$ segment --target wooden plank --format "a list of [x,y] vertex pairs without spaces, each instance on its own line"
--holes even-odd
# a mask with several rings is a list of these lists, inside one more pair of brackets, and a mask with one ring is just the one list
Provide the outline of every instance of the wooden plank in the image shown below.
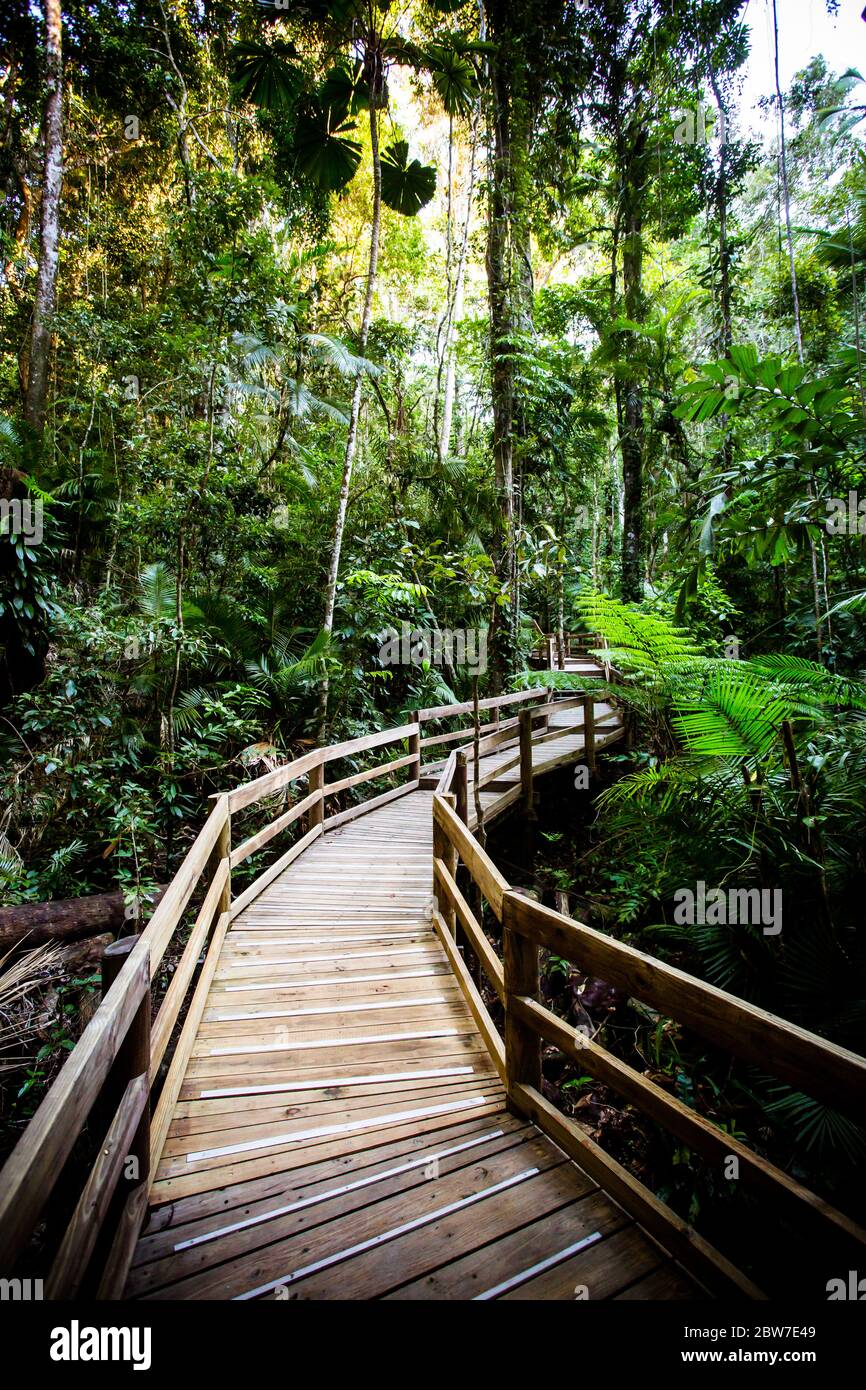
[[443,860],[439,858],[434,858],[434,880],[441,884],[452,907],[455,911],[468,938],[471,946],[487,977],[500,999],[504,999],[504,977],[503,966]]
[[220,905],[224,888],[229,879],[229,863],[224,858],[219,865],[207,893],[181,957],[152,1026],[151,1035],[150,1076],[154,1080],[167,1047],[214,916]]
[[155,1208],[150,1214],[135,1261],[139,1265],[171,1248],[177,1239],[208,1230],[225,1223],[228,1213],[244,1214],[263,1210],[285,1194],[295,1190],[318,1193],[340,1181],[349,1169],[368,1175],[436,1150],[489,1134],[492,1128],[501,1130],[505,1138],[530,1132],[527,1123],[501,1111],[493,1127],[487,1118],[459,1120],[449,1125],[379,1144],[362,1154],[340,1154],[323,1162],[317,1154],[309,1155],[309,1161],[287,1173],[278,1173],[180,1199],[172,1205]]
[[696,1295],[682,1272],[674,1266],[668,1264],[660,1267],[644,1278],[637,1281],[615,1296],[613,1301],[692,1301]]
[[410,722],[336,744],[327,746],[320,750],[325,763],[371,750],[393,742],[401,742],[409,739],[416,731],[416,718]]
[[[322,1222],[287,1239],[253,1249],[231,1262],[148,1295],[171,1298],[249,1297],[267,1292],[277,1285],[296,1283],[303,1298],[330,1297],[379,1297],[389,1289],[480,1245],[521,1223],[521,1209],[534,1213],[530,1188],[545,1212],[582,1191],[577,1176],[540,1137],[530,1137],[496,1155],[493,1165],[487,1160],[466,1164],[436,1180],[418,1184],[327,1222]],[[497,1189],[506,1200],[496,1203]]]
[[332,783],[326,783],[324,791],[325,798],[337,793],[368,781],[376,779],[390,774],[417,761],[416,755],[410,752],[409,754],[372,768],[351,775]]
[[392,1291],[443,1268],[448,1262],[480,1249],[492,1252],[498,1243],[520,1225],[543,1218],[550,1211],[561,1207],[577,1194],[574,1169],[565,1164],[555,1165],[547,1154],[536,1159],[532,1142],[523,1146],[528,1152],[521,1162],[532,1165],[517,1175],[501,1155],[485,1170],[469,1170],[462,1185],[444,1180],[426,1185],[434,1190],[428,1195],[439,1204],[423,1228],[401,1237],[385,1251],[379,1251],[380,1240],[374,1249],[356,1253],[335,1276],[333,1270],[321,1270],[304,1279],[299,1288],[301,1298],[385,1298]]
[[455,797],[454,810],[461,823],[467,825],[469,820],[468,805],[468,757],[463,751],[457,751],[456,757],[453,787]]
[[371,1204],[402,1199],[412,1202],[412,1195],[431,1183],[430,1169],[438,1182],[482,1160],[494,1165],[510,1150],[527,1150],[528,1128],[504,1133],[496,1127],[485,1137],[483,1132],[464,1143],[427,1146],[401,1163],[369,1165],[361,1179],[351,1176],[349,1182],[322,1182],[313,1169],[301,1170],[318,1180],[301,1187],[296,1179],[280,1196],[279,1202],[261,1203],[258,1210],[234,1221],[230,1216],[207,1223],[211,1230],[186,1227],[179,1244],[192,1243],[177,1252],[163,1241],[149,1240],[149,1260],[137,1260],[129,1291],[137,1298],[215,1266],[240,1259],[259,1248],[284,1243],[285,1250],[296,1246],[301,1232],[319,1232],[327,1224],[334,1233],[352,1226]]
[[231,868],[234,868],[260,849],[283,830],[321,801],[321,789],[314,789],[305,797],[296,803],[267,826],[240,844],[231,854]]
[[144,1111],[149,1102],[149,1077],[144,1074],[130,1080],[106,1135],[52,1265],[46,1288],[46,1297],[50,1300],[73,1298],[78,1292],[114,1194],[121,1171]]
[[504,1043],[489,1014],[480,994],[471,978],[454,940],[440,914],[434,912],[433,923],[471,1014],[489,1052],[494,1065],[501,1078],[505,1080],[505,1056]]
[[0,1269],[11,1272],[17,1256],[30,1235],[51,1190],[100,1091],[122,1043],[151,985],[146,941],[143,935],[79,1040],[0,1173]]
[[506,1084],[510,1092],[517,1083],[540,1091],[542,1083],[541,1056],[541,1041],[537,1028],[529,1024],[513,1007],[515,997],[524,996],[535,999],[539,991],[539,954],[536,942],[511,930],[512,908],[510,895],[506,895],[503,904],[503,961],[505,1025]]
[[451,843],[479,886],[497,918],[501,919],[503,897],[509,886],[505,879],[459,819],[454,811],[443,798],[433,795],[433,813],[436,820],[445,830]]
[[[484,808],[485,814],[485,823],[488,824],[501,815],[520,800],[522,788],[518,782],[511,790],[501,795]],[[477,823],[474,810],[469,824],[474,827]]]
[[311,829],[318,825],[323,825],[324,819],[324,791],[325,769],[323,761],[311,769],[308,778],[308,787],[311,795],[318,793],[318,797],[311,807],[307,827]]
[[575,1061],[581,1068],[607,1085],[698,1153],[721,1166],[731,1156],[738,1158],[740,1177],[783,1201],[799,1218],[812,1217],[830,1225],[837,1234],[866,1247],[866,1231],[811,1191],[727,1133],[588,1038],[584,1037],[535,1000],[517,997],[510,1002],[514,1013],[543,1038]]
[[[461,739],[470,740],[474,738],[474,729],[471,725],[465,728],[438,735],[427,736],[421,739],[420,745],[421,749],[441,744],[453,742]],[[494,722],[481,726],[480,733],[486,734],[498,727]]]
[[325,822],[325,829],[333,829],[340,825],[356,819],[405,795],[418,789],[418,782],[414,781],[389,790],[373,798],[327,818]]
[[[533,688],[500,696],[485,697],[478,702],[478,710],[498,709],[535,699],[544,698],[545,690]],[[422,722],[464,714],[472,713],[474,708],[473,701],[452,705],[443,705],[421,709],[418,713]]]
[[760,1300],[766,1297],[759,1288],[648,1189],[590,1139],[577,1124],[562,1114],[533,1087],[517,1084],[508,1090],[517,1107],[563,1148],[565,1152],[674,1256],[702,1282],[723,1296]]
[[534,749],[549,742],[554,742],[560,739],[572,737],[583,734],[584,726],[582,721],[577,724],[562,727],[556,726],[551,727],[549,731],[539,735],[533,735],[532,744]]
[[151,1125],[150,1185],[155,1182],[159,1162],[173,1113],[197,1036],[199,1027],[230,919],[229,913],[222,913],[214,933],[163,1086]]
[[504,773],[512,770],[521,765],[522,755],[519,751],[516,755],[501,763],[497,763],[488,771],[480,776],[478,783],[479,791],[500,778]]
[[592,695],[586,695],[583,702],[584,714],[584,740],[586,761],[590,774],[594,773],[596,765],[595,703]]
[[322,762],[322,750],[316,749],[262,776],[244,784],[228,793],[229,810],[231,815],[244,808],[280,791],[294,781],[307,774]]
[[[631,1230],[646,1249],[655,1251],[650,1241],[639,1233],[624,1212],[596,1188],[480,1249],[449,1263],[424,1279],[402,1286],[389,1295],[389,1299],[487,1300],[499,1285],[513,1283],[512,1296],[519,1297],[528,1281],[523,1275],[541,1262],[558,1270],[562,1264],[555,1256],[585,1237],[596,1241],[570,1260],[572,1275],[558,1297],[573,1300],[581,1259],[607,1242],[600,1235],[611,1238],[625,1227]],[[637,1269],[646,1272],[658,1266],[661,1256],[657,1253]],[[623,1272],[613,1290],[624,1287],[628,1279]],[[601,1296],[594,1283],[590,1286],[593,1303]]]
[[[612,1298],[629,1284],[657,1269],[665,1258],[658,1245],[632,1222],[624,1228],[609,1235],[601,1241],[502,1294],[500,1301],[528,1301],[575,1300],[579,1285],[586,1289],[593,1303]],[[692,1285],[691,1298],[698,1300],[705,1296],[699,1285]],[[561,1237],[563,1248],[568,1245],[569,1229],[564,1225]],[[567,1219],[571,1211],[570,1207],[563,1214]]]
[[257,878],[233,903],[230,915],[233,918],[245,908],[323,833],[323,824],[316,824],[283,855]]
[[234,812],[280,790],[291,782],[306,774],[315,766],[374,749],[388,743],[406,740],[415,732],[414,722],[376,732],[313,751],[283,766],[228,793],[229,809]]
[[122,1294],[141,1228],[147,1212],[148,1183],[142,1183],[127,1197],[115,1237],[96,1295],[97,1301],[121,1299]]
[[148,955],[151,978],[155,976],[169,942],[196,886],[226,826],[229,815],[229,796],[219,795],[215,801],[215,805],[141,936],[142,949]]
[[457,760],[457,755],[456,751],[452,751],[441,774],[435,789],[441,796],[451,792],[451,783],[456,772]]
[[[446,922],[451,936],[456,937],[456,916],[453,907],[436,875],[436,863],[441,863],[443,870],[453,876],[457,868],[457,855],[442,827],[434,821],[433,826],[433,895],[436,907]],[[451,793],[445,793],[444,798],[453,806],[456,797]]]
[[[512,744],[516,745],[519,738],[519,719],[515,717],[499,724],[496,732],[482,738],[479,743],[479,757],[483,758],[498,748],[502,750]],[[470,761],[474,758],[474,749],[473,745],[467,745],[465,751]]]
[[[520,767],[521,798],[525,815],[530,819],[535,819],[534,808],[532,738],[532,712],[524,709],[520,716],[520,751],[517,761]],[[505,764],[506,768],[512,764]]]
[[655,1007],[731,1053],[757,1065],[817,1099],[860,1116],[866,1087],[866,1059],[650,956],[511,891],[513,929],[578,965],[581,969]]
[[[224,1165],[199,1168],[184,1163],[180,1172],[161,1175],[151,1192],[151,1201],[157,1205],[212,1191],[213,1187],[266,1178],[277,1173],[285,1174],[310,1163],[314,1157],[321,1162],[340,1156],[349,1161],[353,1155],[368,1153],[372,1147],[417,1135],[422,1121],[411,1109],[406,1119],[387,1118],[374,1128],[355,1133],[347,1133],[313,1142],[264,1151],[259,1155],[238,1155],[235,1161],[226,1158]],[[496,1086],[491,1086],[489,1099],[465,1109],[448,1108],[440,1114],[422,1117],[426,1134],[441,1128],[449,1128],[462,1119],[480,1120],[503,1115],[503,1101],[498,1080]]]

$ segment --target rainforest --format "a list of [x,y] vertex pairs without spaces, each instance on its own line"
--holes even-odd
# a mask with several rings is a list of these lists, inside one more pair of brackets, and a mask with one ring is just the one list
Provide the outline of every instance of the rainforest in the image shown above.
[[728,1297],[862,1298],[866,1084],[866,20],[853,0],[7,0],[0,19],[0,1152],[0,1273],[44,1280],[46,1298],[570,1300],[663,1302]]

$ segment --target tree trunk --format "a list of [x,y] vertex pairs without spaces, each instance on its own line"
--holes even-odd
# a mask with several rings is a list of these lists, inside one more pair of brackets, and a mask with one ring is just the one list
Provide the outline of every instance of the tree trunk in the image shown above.
[[[788,181],[784,101],[780,85],[779,62],[778,23],[776,0],[772,0],[774,39],[774,74],[780,126],[780,167],[793,305],[794,322],[798,361],[802,367],[804,360],[797,276],[790,213],[790,191]],[[824,632],[821,611],[821,588],[818,572],[817,547],[811,533],[809,538],[813,602],[816,626],[816,654],[820,661],[824,645]],[[813,471],[808,483],[809,497],[814,500],[816,495],[816,483]],[[821,549],[826,575],[826,554],[822,536]],[[827,587],[825,582],[824,598],[828,611],[830,606]]]
[[465,216],[455,272],[453,296],[450,300],[447,313],[445,343],[444,348],[445,380],[442,410],[438,441],[440,458],[449,456],[452,430],[453,412],[456,389],[456,354],[455,350],[456,324],[462,316],[463,311],[466,267],[476,170],[478,132],[476,118],[473,122],[471,137],[470,169],[469,173]]
[[501,520],[501,546],[507,558],[513,532],[513,453],[514,377],[511,349],[512,323],[510,296],[511,282],[506,194],[509,164],[507,83],[498,58],[494,62],[491,86],[492,110],[492,156],[489,174],[489,204],[487,250],[487,268],[490,326],[491,378],[493,414],[493,455],[495,484]]
[[[0,956],[19,943],[27,948],[48,941],[70,939],[105,932],[118,932],[134,918],[127,916],[127,905],[122,891],[72,899],[25,904],[0,908]],[[155,907],[165,890],[160,887],[149,907],[150,912]]]
[[44,152],[39,257],[32,321],[24,408],[27,421],[39,436],[43,433],[46,420],[49,361],[53,318],[55,306],[59,255],[59,225],[63,162],[62,20],[60,0],[44,0],[46,39],[46,76],[47,96],[44,120]]
[[[626,602],[639,602],[643,596],[643,477],[644,421],[642,387],[636,376],[630,374],[623,379],[617,393],[620,404],[618,419],[623,476],[623,537],[621,567],[622,598]],[[640,135],[631,159],[626,182],[627,205],[622,244],[622,262],[625,317],[639,323],[642,315],[642,222],[640,180],[638,176],[646,136]],[[637,348],[630,333],[626,342],[626,357],[631,362]]]
[[[359,372],[354,385],[345,451],[339,500],[327,580],[323,629],[329,636],[333,630],[337,584],[358,433],[363,380],[363,374]],[[373,202],[367,284],[359,335],[359,353],[363,356],[367,344],[372,316],[378,266],[381,220],[381,169],[377,107],[372,101],[369,114],[373,168]],[[326,677],[320,685],[318,712],[318,738],[323,739],[327,723],[329,684]]]
[[526,434],[525,418],[517,397],[515,356],[532,325],[532,283],[528,204],[532,180],[528,166],[533,126],[532,106],[527,91],[527,66],[525,16],[516,17],[514,7],[503,0],[486,0],[485,8],[488,30],[495,51],[489,61],[489,118],[487,272],[489,304],[494,477],[500,521],[493,555],[497,574],[511,601],[506,621],[503,609],[497,608],[493,625],[491,671],[494,690],[501,689],[506,675],[515,665],[519,624],[519,593],[516,561],[514,436]]

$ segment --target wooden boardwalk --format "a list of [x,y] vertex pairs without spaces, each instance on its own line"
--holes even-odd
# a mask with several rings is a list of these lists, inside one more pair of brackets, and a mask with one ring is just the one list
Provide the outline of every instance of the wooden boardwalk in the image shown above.
[[[543,947],[721,1049],[856,1119],[866,1087],[865,1059],[526,897],[511,886],[475,836],[476,788],[486,824],[516,806],[531,817],[538,778],[581,762],[591,774],[597,756],[626,736],[613,684],[603,700],[591,688],[554,697],[536,687],[483,700],[476,769],[474,727],[442,728],[472,712],[467,704],[416,711],[409,723],[310,752],[214,798],[213,808],[143,932],[109,947],[104,964],[105,996],[0,1175],[0,1276],[12,1275],[39,1231],[47,1299],[684,1299],[765,1297],[760,1288],[554,1106],[543,1092],[542,1047],[545,1043],[722,1173],[734,1156],[742,1179],[782,1205],[807,1240],[819,1233],[834,1262],[815,1265],[818,1288],[836,1268],[856,1268],[866,1249],[866,1232],[790,1176],[542,1004],[539,953]],[[96,1154],[82,1192],[40,1230],[49,1200],[81,1134]],[[236,867],[290,830],[293,840],[238,896],[231,891]],[[170,983],[154,1015],[151,986],[172,941],[176,946]],[[602,673],[570,640],[562,665],[579,680]],[[384,779],[387,790],[329,812],[333,797]],[[497,925],[495,940],[482,927],[483,903]],[[546,637],[540,660],[551,661],[552,638]]]
[[[586,1286],[589,1297],[701,1297],[701,1292],[613,1201],[533,1125],[506,1111],[504,1089],[432,924],[432,791],[417,790],[321,838],[234,920],[225,942],[151,1193],[152,1209],[130,1271],[126,1294],[146,1298],[574,1298],[576,1285]],[[536,748],[533,761],[538,772],[581,758],[582,738],[571,736]],[[509,785],[481,793],[488,819],[508,797]],[[485,773],[510,756],[500,752],[480,762]],[[610,705],[597,705],[597,720],[614,719]],[[501,778],[519,784],[519,768]]]

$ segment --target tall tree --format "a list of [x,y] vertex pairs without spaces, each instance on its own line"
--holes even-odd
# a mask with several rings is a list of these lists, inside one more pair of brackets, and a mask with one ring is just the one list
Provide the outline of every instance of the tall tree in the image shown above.
[[487,75],[487,230],[486,267],[488,286],[493,468],[499,520],[493,556],[509,597],[507,627],[502,622],[502,609],[496,609],[492,667],[499,681],[515,662],[520,617],[516,542],[521,484],[520,443],[526,436],[526,406],[519,365],[521,355],[532,350],[534,284],[532,266],[532,237],[535,208],[534,193],[547,182],[551,170],[536,168],[534,157],[541,115],[555,108],[557,44],[575,17],[565,14],[560,5],[529,0],[484,0],[486,34],[490,47]]
[[[383,202],[403,215],[414,215],[432,198],[436,184],[436,170],[409,158],[408,143],[399,139],[381,151],[379,118],[389,107],[388,71],[394,62],[429,71],[449,113],[464,108],[475,88],[472,67],[449,50],[432,46],[426,49],[404,40],[399,33],[399,17],[391,14],[390,7],[367,0],[304,0],[294,17],[319,37],[327,73],[323,83],[311,93],[305,86],[293,46],[280,39],[269,45],[243,42],[235,50],[235,80],[240,93],[264,107],[280,110],[295,106],[294,155],[299,171],[330,192],[342,188],[352,180],[361,162],[361,146],[351,138],[354,128],[351,117],[364,107],[368,111],[372,174],[372,206],[365,291],[358,333],[359,354],[363,357],[368,341],[376,293]],[[364,373],[359,369],[352,394],[337,509],[327,571],[322,629],[328,637],[333,631],[338,581],[358,436]],[[324,732],[328,711],[329,687],[327,677],[320,684],[318,723],[320,737]],[[274,17],[279,20],[283,5],[273,5]]]
[[45,428],[52,322],[56,301],[59,255],[60,204],[63,172],[63,96],[62,17],[60,0],[44,0],[46,102],[43,125],[43,163],[39,255],[29,346],[24,404],[26,420],[40,436]]

